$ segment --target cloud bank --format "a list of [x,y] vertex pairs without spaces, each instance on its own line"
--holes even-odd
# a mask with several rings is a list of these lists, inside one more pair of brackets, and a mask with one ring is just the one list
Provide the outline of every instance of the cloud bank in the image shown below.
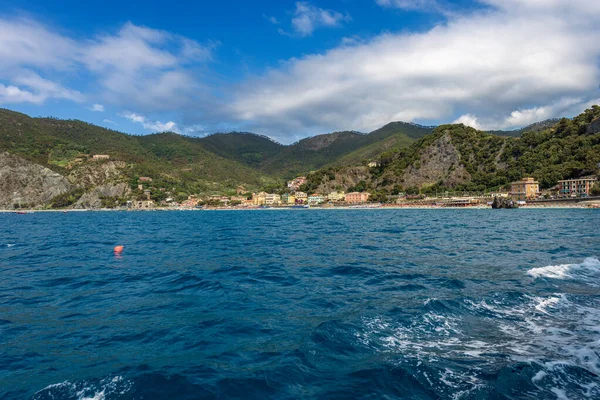
[[[338,46],[320,54],[311,54],[283,61],[274,68],[236,84],[213,83],[207,78],[218,42],[201,43],[173,33],[127,23],[114,30],[79,39],[30,19],[0,19],[0,105],[27,103],[41,105],[50,100],[92,104],[92,110],[100,112],[107,106],[149,131],[170,130],[192,134],[219,129],[249,130],[268,135],[283,142],[290,142],[312,134],[345,129],[369,131],[395,120],[432,124],[457,121],[483,129],[514,129],[546,118],[576,114],[600,98],[600,3],[586,0],[479,0],[479,6],[463,13],[444,13],[445,22],[423,32],[386,32],[367,39],[345,40]],[[305,2],[297,2],[290,24],[298,36],[310,36],[316,29],[341,25],[351,17],[335,11],[322,9]],[[440,0],[374,0],[383,10],[430,10],[445,3]]]
[[[385,33],[365,43],[341,46],[327,52],[290,60],[281,68],[245,83],[240,89],[229,111],[236,118],[268,134],[284,136],[299,133],[327,131],[335,129],[354,129],[369,131],[393,120],[432,122],[444,122],[456,119],[488,129],[513,129],[543,118],[579,112],[595,96],[600,82],[600,27],[596,22],[600,17],[600,3],[583,0],[485,0],[482,5],[486,8],[467,15],[453,15],[443,24],[423,33]],[[427,2],[379,1],[382,5],[407,7]]]

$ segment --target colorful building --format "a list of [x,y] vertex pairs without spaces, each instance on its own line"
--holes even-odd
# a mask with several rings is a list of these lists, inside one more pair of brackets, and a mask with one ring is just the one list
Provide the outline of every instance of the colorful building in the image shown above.
[[350,193],[345,194],[345,201],[348,203],[354,204],[363,203],[367,202],[369,197],[370,197],[370,193],[366,192],[354,192]]
[[564,197],[589,196],[591,188],[596,184],[596,178],[579,178],[575,179],[563,180],[559,181],[559,196]]
[[511,187],[510,196],[514,199],[523,201],[529,199],[534,199],[540,196],[539,183],[533,178],[529,177],[523,179],[523,180],[511,183]]
[[268,205],[277,205],[281,204],[281,196],[278,194],[266,194],[265,199],[265,204]]
[[344,192],[340,192],[334,191],[335,192],[331,192],[327,197],[328,201],[333,202],[343,202],[345,198],[345,194]]
[[281,200],[282,204],[290,204],[292,205],[296,203],[296,196],[293,194],[285,193],[281,196]]
[[265,205],[266,203],[266,197],[267,193],[265,192],[261,192],[257,194],[253,193],[252,199],[254,205]]
[[308,204],[311,205],[316,205],[325,202],[325,197],[321,194],[317,193],[309,195],[308,198]]
[[302,177],[297,177],[287,183],[287,187],[294,191],[297,191],[300,187],[301,186],[306,183],[307,179],[306,177],[300,176]]
[[299,204],[306,204],[308,201],[308,197],[307,193],[298,191],[295,193],[296,203]]

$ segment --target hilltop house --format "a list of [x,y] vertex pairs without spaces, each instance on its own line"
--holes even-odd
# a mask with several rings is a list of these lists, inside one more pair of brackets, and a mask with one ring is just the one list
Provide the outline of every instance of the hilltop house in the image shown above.
[[93,161],[104,160],[108,160],[110,158],[109,155],[99,154],[95,155],[93,155],[92,158]]

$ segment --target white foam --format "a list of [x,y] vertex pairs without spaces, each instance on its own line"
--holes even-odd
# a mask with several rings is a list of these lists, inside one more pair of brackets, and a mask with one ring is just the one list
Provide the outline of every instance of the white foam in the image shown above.
[[586,258],[581,264],[565,264],[550,266],[535,268],[528,270],[527,274],[535,278],[566,279],[573,279],[579,277],[587,277],[591,274],[600,274],[600,260],[593,258]]
[[565,390],[558,388],[554,387],[550,389],[557,397],[558,400],[569,400],[569,399],[566,394]]
[[50,394],[53,398],[55,391],[65,391],[79,400],[105,400],[108,395],[110,397],[116,394],[122,395],[131,390],[132,382],[124,380],[122,376],[114,376],[105,378],[96,383],[85,381],[74,382],[66,381],[59,383],[49,385],[37,392],[33,398],[37,399],[39,394],[44,393]]

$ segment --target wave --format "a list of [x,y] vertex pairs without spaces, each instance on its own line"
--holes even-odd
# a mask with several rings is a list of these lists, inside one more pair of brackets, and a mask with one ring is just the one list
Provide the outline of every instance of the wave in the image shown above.
[[[577,299],[562,293],[546,296],[506,293],[480,299],[465,298],[457,302],[444,302],[450,307],[434,309],[406,321],[383,317],[365,318],[355,336],[363,346],[385,355],[387,359],[396,359],[399,365],[409,363],[415,365],[417,379],[433,378],[432,388],[443,398],[458,398],[504,391],[526,384],[530,393],[537,393],[542,398],[559,397],[560,393],[570,393],[577,398],[600,398],[600,342],[596,339],[600,328],[600,310],[597,306],[579,304]],[[427,299],[425,306],[439,304],[439,300]],[[470,368],[476,362],[480,368]]]
[[52,384],[39,391],[33,396],[33,400],[60,399],[87,400],[104,400],[107,398],[114,398],[126,394],[131,388],[133,383],[125,379],[121,376],[114,376],[105,378],[98,381],[90,381],[86,380],[75,382],[65,381],[60,383]]
[[535,278],[568,279],[587,278],[594,275],[600,275],[600,260],[591,257],[585,259],[581,264],[567,264],[548,266],[531,269],[527,271],[527,274]]

